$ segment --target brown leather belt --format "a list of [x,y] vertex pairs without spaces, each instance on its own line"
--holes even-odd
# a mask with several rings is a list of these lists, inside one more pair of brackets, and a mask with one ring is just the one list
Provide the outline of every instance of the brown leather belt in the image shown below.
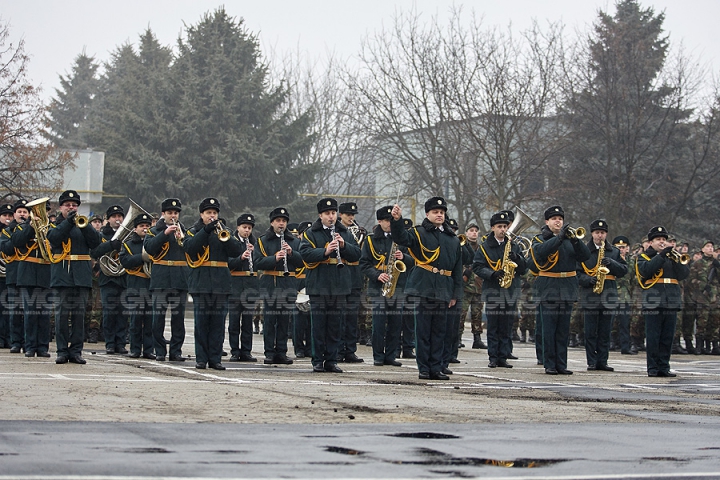
[[183,260],[159,260],[152,262],[156,265],[171,266],[188,266],[187,261]]
[[248,277],[255,276],[257,272],[243,271],[231,271],[231,276],[238,277]]
[[90,255],[67,255],[64,259],[64,260],[83,261],[90,261],[91,259]]
[[150,278],[146,273],[142,272],[135,272],[127,271],[126,269],[127,274],[130,275],[138,277],[143,278],[149,279]]
[[199,267],[223,267],[228,268],[228,264],[227,262],[217,261],[206,261],[199,265]]
[[275,276],[279,276],[296,277],[296,276],[295,272],[289,272],[286,276],[285,272],[281,271],[259,271],[264,275]]
[[306,278],[306,274],[302,273],[304,274],[296,275],[297,280],[298,279],[304,279]]
[[558,278],[563,278],[574,277],[578,274],[577,273],[576,271],[571,271],[567,272],[539,272],[539,276],[543,277]]
[[436,267],[431,266],[426,264],[416,264],[416,266],[432,273],[438,274],[446,276],[452,276],[452,271],[449,270],[439,269]]
[[42,258],[36,257],[26,257],[23,261],[32,263],[43,264],[50,264],[50,262]]
[[[329,259],[319,262],[317,263],[321,264],[338,264],[338,262],[337,258],[327,258]],[[343,261],[343,265],[354,266],[359,265],[359,261],[357,262],[351,262]]]
[[605,280],[616,280],[616,277],[613,275],[606,275],[605,278]]
[[668,284],[678,284],[678,280],[673,278],[661,278],[656,281],[652,280],[647,280],[644,282],[647,286],[648,285],[655,283]]

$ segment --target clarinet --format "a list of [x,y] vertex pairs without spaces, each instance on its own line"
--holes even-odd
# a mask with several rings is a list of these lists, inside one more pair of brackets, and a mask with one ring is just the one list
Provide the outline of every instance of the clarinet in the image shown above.
[[285,252],[285,256],[283,258],[283,276],[288,276],[290,273],[288,269],[288,266],[287,253],[285,250],[286,242],[284,238],[285,231],[284,229],[280,231],[280,248]]
[[[339,244],[337,250],[336,248],[337,268],[343,268],[344,266],[341,256]],[[334,240],[335,238],[335,224],[334,224],[330,227],[331,239]]]
[[[248,260],[249,274],[251,276],[255,276],[253,263],[252,256],[252,251],[250,251],[250,255],[248,257],[247,262]],[[248,238],[243,241],[246,243],[246,251],[251,245],[249,239],[250,238]]]

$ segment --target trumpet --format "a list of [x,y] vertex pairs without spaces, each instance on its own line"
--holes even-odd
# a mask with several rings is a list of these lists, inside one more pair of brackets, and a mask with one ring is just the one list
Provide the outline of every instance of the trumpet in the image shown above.
[[[176,242],[179,246],[183,247],[183,243],[184,235],[182,231],[182,227],[180,226],[181,227],[176,230],[175,231],[175,236]],[[177,220],[173,219],[171,219],[172,225],[174,226],[178,226],[180,225]]]
[[580,227],[574,228],[568,226],[566,236],[570,239],[576,239],[581,240],[585,237],[586,231],[584,227]]
[[79,228],[85,228],[89,224],[89,220],[87,216],[80,215],[76,215],[74,219],[74,221],[75,225]]
[[670,258],[673,262],[678,263],[685,265],[689,263],[690,257],[688,254],[681,254],[674,250],[673,250],[668,254],[668,258]]
[[231,234],[224,226],[222,222],[218,221],[215,231],[217,235],[219,240],[222,242],[226,242],[230,239]]

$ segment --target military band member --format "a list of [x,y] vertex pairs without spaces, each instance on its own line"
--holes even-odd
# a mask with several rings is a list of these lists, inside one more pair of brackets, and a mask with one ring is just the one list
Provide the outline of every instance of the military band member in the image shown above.
[[146,212],[136,216],[133,220],[133,233],[129,235],[123,244],[119,254],[119,261],[126,271],[127,277],[126,300],[130,315],[130,357],[135,358],[143,357],[149,359],[157,359],[154,353],[154,344],[152,330],[152,300],[150,292],[150,278],[145,269],[145,260],[143,256],[143,246],[145,237],[151,225],[151,218]]
[[18,199],[13,206],[13,220],[4,227],[0,236],[0,244],[3,259],[6,263],[6,279],[8,314],[8,339],[11,353],[20,353],[24,348],[24,317],[20,295],[17,285],[17,275],[19,263],[11,237],[19,225],[25,222],[29,217],[29,211],[25,206],[28,202],[24,199]]
[[[392,279],[387,267],[397,261],[403,262],[406,272],[412,264],[412,258],[391,240],[390,224],[392,217],[392,206],[386,206],[377,210],[376,217],[378,224],[373,230],[372,234],[367,237],[362,247],[362,253],[360,265],[364,274],[369,280],[368,293],[372,307],[372,345],[374,366],[381,366],[385,365],[398,366],[403,365],[395,359],[400,347],[400,335],[404,305],[404,296],[403,289],[408,274],[397,269],[393,272],[397,277],[395,290],[392,296],[386,296],[390,293],[389,286]],[[385,287],[387,295],[382,295]]]
[[434,197],[425,202],[426,217],[421,225],[408,230],[404,228],[402,220],[402,209],[396,204],[392,211],[391,232],[393,241],[407,247],[416,264],[409,276],[406,285],[406,295],[414,303],[416,334],[416,359],[420,379],[449,380],[448,376],[442,372],[443,366],[443,350],[446,333],[449,310],[462,300],[462,251],[459,240],[446,222],[447,202],[441,197]]
[[347,297],[351,294],[352,286],[351,272],[343,264],[347,262],[354,263],[359,261],[361,251],[349,230],[337,220],[338,205],[336,199],[324,198],[317,203],[318,218],[309,229],[305,230],[300,247],[300,252],[307,267],[306,274],[306,290],[310,297],[313,358],[313,372],[326,372],[343,373],[337,364],[343,312],[347,305]]
[[618,342],[620,349],[622,355],[637,355],[637,350],[633,353],[631,349],[630,326],[631,316],[633,305],[633,296],[636,284],[634,272],[635,265],[633,256],[629,254],[630,247],[628,238],[624,236],[616,236],[612,242],[614,247],[618,249],[622,260],[626,262],[628,273],[622,277],[617,278],[618,294],[618,307],[615,322],[618,334]]
[[[500,367],[513,368],[507,361],[512,351],[511,329],[517,316],[518,302],[520,298],[521,277],[527,271],[526,262],[519,245],[512,242],[505,233],[511,223],[508,213],[503,211],[491,216],[491,232],[475,254],[473,269],[476,274],[483,279],[483,288],[482,299],[485,303],[485,309],[487,320],[487,328],[489,368]],[[502,286],[500,281],[509,281],[509,287]],[[512,261],[516,266],[509,269]],[[504,257],[507,251],[507,265]],[[505,277],[512,275],[511,279]]]
[[697,338],[698,348],[704,353],[709,353],[715,355],[720,355],[720,348],[718,344],[720,337],[720,312],[717,304],[720,293],[720,263],[714,250],[714,245],[712,241],[706,239],[701,250],[703,254],[702,258],[691,265],[688,278],[685,284],[685,292],[687,300],[685,307],[695,312],[697,324]]
[[259,297],[257,269],[252,263],[252,256],[256,240],[253,234],[255,223],[254,215],[247,213],[243,213],[236,219],[236,230],[233,235],[240,242],[241,254],[237,257],[231,258],[228,262],[231,275],[231,294],[229,300],[228,333],[231,355],[228,361],[235,362],[254,362],[258,360],[252,354],[253,328],[252,320],[255,303]]
[[[128,352],[125,347],[127,334],[128,322],[124,309],[123,298],[126,287],[126,279],[127,275],[123,273],[117,276],[108,275],[101,267],[98,280],[101,294],[103,315],[102,320],[102,325],[105,341],[107,354],[127,354]],[[91,251],[91,257],[99,262],[101,257],[107,255],[117,260],[122,244],[121,240],[111,240],[125,218],[124,208],[119,205],[111,205],[106,212],[107,223],[100,231],[102,244]]]
[[[309,299],[301,305],[298,299],[298,307],[294,311],[292,335],[294,352],[297,358],[312,357],[312,338],[309,297],[305,297]],[[303,262],[303,267],[296,269],[296,274],[298,294],[302,294],[307,295],[306,284],[306,268]],[[307,221],[298,223],[298,237],[301,241],[304,232],[312,226],[313,222]]]
[[[364,359],[357,357],[358,327],[358,318],[364,283],[364,278],[358,262],[346,262],[346,267],[351,274],[352,282],[351,292],[347,299],[347,305],[344,310],[339,352],[339,361],[350,363],[361,363]],[[359,227],[355,221],[355,217],[358,212],[357,204],[353,201],[339,204],[339,220],[350,232],[359,248],[367,234],[364,228]]]
[[689,266],[672,260],[673,247],[667,245],[668,233],[663,226],[652,227],[648,235],[650,246],[637,260],[636,271],[638,281],[643,291],[642,305],[646,331],[647,367],[648,377],[674,377],[677,375],[671,372],[669,363],[677,316],[677,312],[682,308],[682,300],[678,282],[689,276]]
[[534,284],[539,302],[539,318],[542,324],[543,360],[546,374],[553,375],[561,374],[568,375],[574,373],[567,368],[567,352],[572,311],[574,303],[578,297],[577,262],[583,262],[591,256],[587,246],[569,231],[569,226],[564,224],[564,210],[559,206],[552,206],[543,213],[546,225],[542,227],[541,234],[534,237],[530,254],[535,267],[538,271],[538,278]]
[[[605,220],[596,220],[590,225],[591,237],[587,244],[590,256],[587,260],[578,263],[577,273],[580,290],[580,304],[583,310],[584,318],[584,330],[587,370],[615,371],[608,364],[611,331],[615,312],[619,306],[619,301],[616,278],[621,278],[627,274],[627,265],[620,255],[620,251],[607,241],[608,225]],[[597,292],[599,281],[602,286],[601,292]]]
[[153,308],[153,335],[156,360],[165,362],[168,351],[164,335],[166,311],[170,308],[171,316],[171,335],[169,347],[169,361],[186,361],[182,354],[182,348],[185,338],[185,311],[187,302],[189,269],[183,247],[185,232],[184,226],[179,222],[179,215],[182,209],[181,201],[176,198],[168,198],[161,203],[162,217],[148,232],[144,244],[145,250],[153,262],[150,286]]
[[[0,264],[0,298],[0,348],[10,348],[9,334],[9,306],[7,302],[6,267],[6,261],[2,257]],[[0,253],[2,250],[3,237],[2,232],[13,220],[14,214],[14,208],[12,204],[7,203],[0,206]]]
[[100,245],[100,234],[89,225],[82,228],[76,224],[77,209],[81,202],[80,196],[73,190],[67,190],[60,195],[58,204],[60,213],[47,232],[47,239],[52,247],[51,286],[56,292],[55,312],[57,353],[56,364],[62,364],[68,362],[82,364],[87,363],[82,356],[84,336],[84,324],[85,310],[92,283],[90,250]]
[[[403,309],[401,333],[401,345],[402,353],[401,357],[407,359],[416,359],[414,352],[416,344],[415,339],[415,331],[414,308],[407,300],[407,295],[406,298]],[[408,229],[413,228],[413,221],[409,218],[403,218],[403,228]],[[408,277],[414,267],[414,259],[411,266],[407,265],[406,277]]]
[[191,269],[188,281],[189,291],[193,298],[195,320],[194,325],[196,368],[204,370],[207,366],[216,370],[226,370],[221,361],[224,340],[225,320],[228,309],[228,302],[231,291],[231,277],[228,265],[228,260],[241,254],[240,242],[222,224],[218,218],[220,211],[220,203],[216,198],[208,197],[201,201],[199,208],[200,218],[188,231],[183,245],[188,263]]
[[253,261],[261,276],[259,283],[260,293],[264,303],[264,364],[292,364],[293,360],[287,357],[289,329],[297,295],[296,269],[304,266],[299,249],[300,241],[286,229],[290,218],[288,210],[282,206],[270,211],[270,227],[265,234],[258,238],[253,255]]
[[99,232],[101,232],[101,231],[103,227],[103,218],[97,215],[96,215],[91,218],[90,223],[95,230]]
[[17,279],[16,284],[19,291],[23,307],[24,319],[24,331],[25,357],[31,357],[36,356],[49,358],[50,328],[50,321],[52,302],[50,286],[50,262],[44,258],[38,245],[35,231],[29,219],[25,223],[18,225],[12,236],[12,242],[16,251],[16,257],[19,262],[17,268]]
[[[483,341],[481,336],[483,331],[482,318],[483,309],[482,296],[482,285],[483,281],[480,277],[473,273],[472,268],[466,268],[463,275],[464,285],[464,290],[462,306],[459,338],[461,339],[464,330],[465,320],[469,310],[471,318],[471,331],[473,338],[472,349],[486,349],[487,345]],[[466,246],[472,250],[474,259],[475,254],[479,248],[479,226],[475,223],[470,223],[466,228],[465,235],[467,239]]]

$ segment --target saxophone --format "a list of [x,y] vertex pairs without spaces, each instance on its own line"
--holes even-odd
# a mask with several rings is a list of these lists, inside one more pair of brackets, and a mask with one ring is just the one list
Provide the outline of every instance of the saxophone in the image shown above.
[[511,252],[512,243],[509,237],[506,236],[506,245],[504,251],[501,268],[505,275],[500,279],[499,284],[501,288],[509,288],[512,284],[516,267],[517,267],[517,264],[509,259],[509,256]]
[[389,298],[394,295],[396,287],[400,274],[406,272],[406,265],[400,260],[395,259],[395,253],[398,249],[397,243],[393,242],[389,253],[386,265],[386,273],[391,277],[389,281],[384,283],[381,288],[381,292],[382,296]]
[[609,274],[609,269],[601,264],[605,254],[605,246],[604,241],[598,251],[598,258],[596,266],[596,276],[597,281],[593,288],[593,293],[597,294],[601,294],[603,292],[605,279],[607,274]]

